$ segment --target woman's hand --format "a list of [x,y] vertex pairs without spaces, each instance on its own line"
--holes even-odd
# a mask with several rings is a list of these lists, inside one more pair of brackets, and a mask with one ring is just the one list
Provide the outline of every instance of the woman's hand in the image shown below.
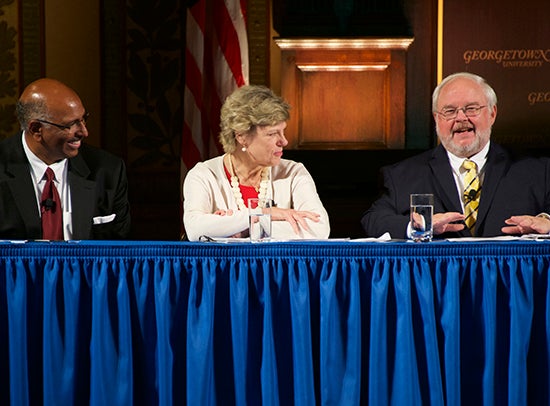
[[233,211],[230,209],[226,210],[218,209],[212,214],[223,216],[229,216],[233,214]]
[[271,217],[272,221],[287,221],[292,227],[295,233],[298,235],[300,234],[300,229],[307,230],[309,231],[309,228],[307,224],[306,219],[316,222],[320,222],[320,215],[316,213],[308,211],[299,211],[292,209],[287,209],[276,207],[271,207]]
[[[213,213],[214,215],[225,216],[229,216],[233,215],[233,210],[230,209],[226,210],[222,209],[218,209]],[[243,230],[243,231],[230,236],[227,238],[245,238],[249,236],[249,231],[250,230],[247,229]]]

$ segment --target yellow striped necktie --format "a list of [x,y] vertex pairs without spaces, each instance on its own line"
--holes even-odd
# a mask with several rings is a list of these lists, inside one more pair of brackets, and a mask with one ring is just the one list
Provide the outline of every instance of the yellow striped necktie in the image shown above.
[[464,200],[464,207],[465,223],[473,235],[475,235],[475,229],[481,190],[476,163],[470,160],[464,160],[462,167],[467,171],[464,180],[464,192],[463,196]]

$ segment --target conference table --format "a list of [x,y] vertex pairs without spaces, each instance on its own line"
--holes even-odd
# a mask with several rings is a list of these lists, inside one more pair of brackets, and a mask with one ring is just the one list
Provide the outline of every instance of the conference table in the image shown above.
[[0,243],[0,404],[103,405],[376,405],[549,404],[550,378],[550,241],[530,239],[492,240],[428,242],[340,240],[253,243],[237,242],[109,241],[77,241],[67,242],[9,241]]

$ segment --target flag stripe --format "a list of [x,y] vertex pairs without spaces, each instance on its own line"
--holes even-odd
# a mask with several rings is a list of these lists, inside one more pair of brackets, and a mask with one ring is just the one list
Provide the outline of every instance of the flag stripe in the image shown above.
[[[243,85],[245,81],[242,69],[241,55],[239,46],[234,46],[239,44],[239,38],[228,9],[225,7],[220,7],[219,12],[214,14],[216,30],[220,47],[227,61],[229,67],[236,82],[239,87]],[[221,0],[217,0],[221,3],[225,3]]]
[[246,29],[246,0],[200,0],[188,9],[186,31],[184,109],[184,122],[181,147],[182,169],[182,182],[186,172],[198,162],[219,154],[221,150],[218,140],[220,108],[224,100],[234,89],[248,83],[248,49]]
[[202,159],[201,152],[203,146],[201,132],[202,134],[201,116],[200,111],[202,108],[202,64],[204,52],[204,37],[205,15],[204,0],[202,0],[193,7],[188,10],[186,28],[185,71],[184,108],[184,122],[181,146],[182,170],[182,175],[186,174],[186,170]]

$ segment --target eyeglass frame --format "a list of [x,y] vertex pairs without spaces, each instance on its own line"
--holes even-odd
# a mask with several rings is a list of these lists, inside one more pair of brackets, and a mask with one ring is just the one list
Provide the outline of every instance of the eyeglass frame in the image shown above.
[[[462,110],[466,117],[476,117],[480,115],[483,108],[487,107],[487,105],[477,106],[473,106],[469,105],[471,106],[467,106],[459,108],[455,108],[453,109],[449,108],[445,114],[443,111],[436,111],[436,113],[442,116],[447,121],[455,119],[458,115],[458,112]],[[452,112],[452,117],[447,115]],[[468,113],[468,109],[471,111]]]
[[46,120],[40,119],[36,119],[36,121],[54,126],[62,130],[71,130],[72,127],[76,125],[80,124],[86,127],[86,122],[91,114],[88,112],[86,112],[81,119],[77,119],[66,125],[54,123]]

